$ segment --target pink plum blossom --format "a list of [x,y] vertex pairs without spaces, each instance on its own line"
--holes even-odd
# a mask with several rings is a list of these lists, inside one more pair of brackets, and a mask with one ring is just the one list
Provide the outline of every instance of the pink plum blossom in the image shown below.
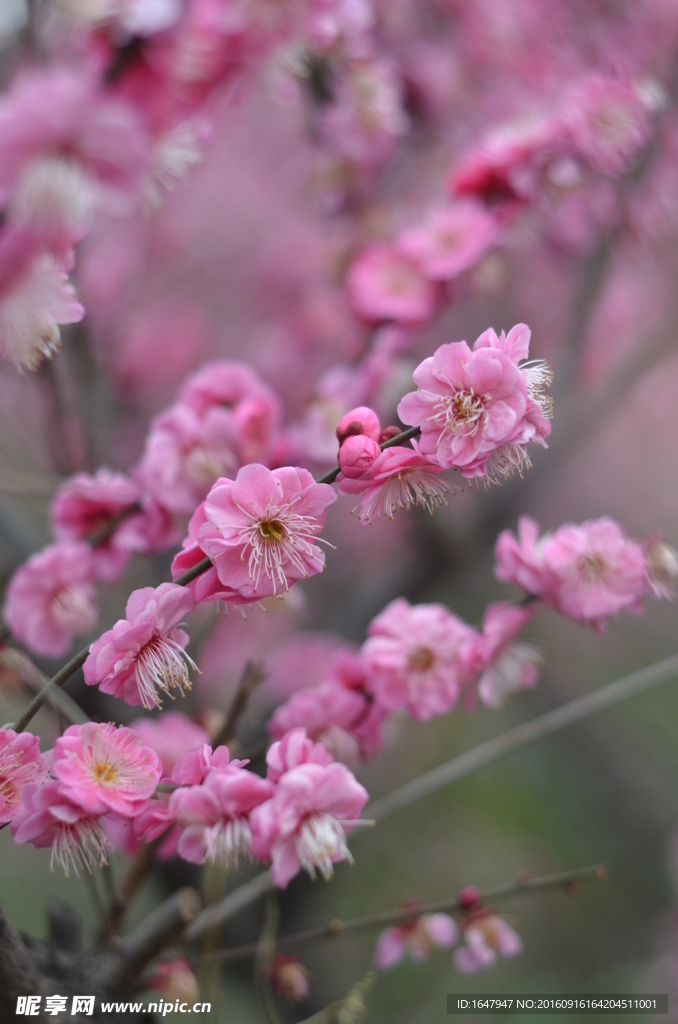
[[641,545],[628,539],[615,521],[606,517],[579,524],[566,524],[538,539],[538,525],[524,516],[520,524],[520,541],[507,530],[500,534],[496,547],[496,574],[502,581],[528,585],[529,591],[563,614],[578,620],[588,621],[601,630],[606,618],[625,609],[635,611],[648,589],[644,551]]
[[162,764],[164,778],[170,778],[176,765],[189,750],[200,748],[208,742],[208,735],[205,729],[179,711],[165,711],[159,718],[141,717],[130,723],[130,727],[136,732],[143,744],[156,752]]
[[596,171],[615,176],[621,174],[632,162],[649,141],[651,130],[650,112],[640,90],[623,81],[594,75],[575,87],[565,103],[562,115],[562,122],[575,152],[586,160]]
[[80,804],[67,796],[60,782],[49,781],[41,785],[27,787],[22,793],[22,805],[13,818],[11,825],[12,835],[16,843],[30,842],[38,848],[51,847],[51,868],[58,862],[68,877],[72,869],[78,878],[81,870],[91,871],[96,862],[101,866],[107,865],[107,856],[112,848],[99,823],[99,818],[85,810]]
[[538,664],[541,659],[537,650],[529,644],[515,642],[517,636],[534,616],[537,606],[519,606],[504,602],[497,602],[489,606],[485,612],[481,631],[469,637],[463,651],[464,672],[468,679],[465,691],[467,703],[473,705],[476,695],[487,707],[499,708],[511,694],[521,689],[535,686],[538,679]]
[[92,815],[114,814],[124,817],[134,817],[144,809],[162,775],[162,765],[155,751],[144,746],[138,735],[130,729],[109,724],[89,723],[71,726],[56,740],[52,769],[66,797]]
[[482,258],[497,239],[499,227],[497,221],[482,204],[470,199],[456,202],[432,211],[422,226],[413,228],[400,235],[397,245],[400,250],[417,261],[425,276],[431,280],[448,281],[473,268]]
[[536,371],[529,364],[524,373],[519,365],[520,353],[528,351],[529,329],[519,324],[506,336],[487,331],[477,339],[472,351],[464,341],[444,345],[418,366],[413,375],[419,390],[405,395],[397,409],[402,422],[421,427],[420,451],[432,456],[445,468],[457,467],[467,478],[479,477],[494,482],[530,465],[525,446],[531,440],[545,445],[544,439],[550,432],[548,401],[540,395],[546,371],[540,363]]
[[359,519],[365,525],[384,514],[390,520],[398,510],[419,506],[425,508],[430,512],[445,502],[448,486],[436,478],[442,471],[442,466],[431,457],[422,454],[416,442],[411,447],[395,446],[379,452],[370,465],[360,476],[352,475],[360,466],[350,466],[350,474],[346,473],[341,455],[351,439],[340,448],[340,464],[343,472],[339,475],[339,493],[346,495],[361,495]]
[[305,727],[294,727],[278,741],[272,744],[266,755],[267,767],[267,777],[276,784],[286,772],[303,764],[311,763],[326,766],[333,762],[333,757],[321,743],[315,741],[307,735]]
[[171,1005],[177,1001],[194,1005],[200,994],[197,979],[188,961],[183,956],[170,960],[162,960],[157,965],[150,986],[153,990],[159,991],[166,1002]]
[[47,772],[45,764],[40,754],[40,745],[39,738],[27,732],[17,734],[13,729],[4,728],[0,730],[0,827],[10,821],[21,803],[21,795],[26,787],[40,784],[46,777]]
[[367,248],[354,260],[348,272],[346,283],[349,301],[356,315],[370,323],[389,321],[408,323],[422,323],[432,318],[436,308],[438,295],[436,286],[423,275],[416,261],[394,247],[382,245]]
[[463,647],[472,632],[471,628],[440,604],[410,605],[406,599],[398,598],[390,603],[368,626],[368,637],[361,648],[372,691],[381,705],[392,711],[404,709],[414,718],[424,720],[448,712],[455,706],[463,687]]
[[345,837],[358,820],[359,815],[369,796],[345,765],[334,762],[324,765],[314,762],[305,762],[284,772],[277,781],[272,797],[254,809],[250,821],[252,832],[252,854],[259,859],[272,862],[271,870],[274,883],[283,889],[302,867],[314,878],[318,869],[327,881],[333,875],[333,864],[345,860],[353,862]]
[[522,952],[523,945],[519,935],[515,931],[505,920],[492,911],[481,907],[476,911],[472,911],[466,920],[462,922],[462,932],[465,944],[454,951],[453,961],[456,968],[463,973],[473,973],[495,963],[499,956],[507,958],[514,957]]
[[0,237],[0,356],[10,361],[22,375],[25,370],[34,371],[44,359],[51,359],[61,346],[59,325],[79,322],[84,317],[84,308],[77,299],[75,291],[69,281],[64,257],[44,250],[33,236],[21,230],[6,228]]
[[226,770],[211,770],[201,784],[175,790],[171,797],[169,808],[182,830],[178,846],[178,854],[188,861],[201,864],[207,859],[228,868],[237,868],[241,857],[249,858],[251,854],[252,835],[250,825],[250,817],[252,810],[271,797],[274,790],[273,784],[250,771],[231,763]]
[[[202,502],[195,511],[189,522],[187,535],[182,542],[182,550],[174,557],[171,568],[173,579],[177,579],[207,557],[206,551],[201,545],[200,539],[203,526],[208,536],[213,532],[211,524],[208,519],[204,502]],[[240,593],[232,587],[221,583],[216,566],[212,566],[189,583],[187,587],[194,595],[196,603],[207,601],[220,601],[232,604],[245,604],[250,602],[242,597]],[[226,478],[219,478],[217,485],[228,482]]]
[[173,697],[170,691],[177,688],[181,694],[192,687],[187,668],[196,666],[185,650],[189,637],[179,626],[180,621],[196,604],[190,589],[165,582],[157,588],[147,587],[133,592],[127,602],[125,619],[120,620],[93,643],[83,669],[87,685],[99,685],[102,691],[123,698],[128,704],[141,705],[149,709],[161,706],[159,690]]
[[97,621],[98,613],[94,584],[95,568],[92,550],[87,544],[79,542],[63,542],[51,545],[31,557],[16,570],[8,585],[4,613],[5,619],[14,636],[37,654],[57,658],[69,651],[74,635],[88,633]]
[[[52,528],[57,539],[63,541],[85,541],[101,529],[137,505],[140,495],[138,486],[123,474],[102,468],[94,475],[79,473],[70,478],[61,486],[54,499],[51,510]],[[110,582],[118,578],[128,562],[132,552],[119,545],[116,529],[109,538],[93,547],[93,556],[98,576]]]
[[[458,941],[458,930],[454,919],[444,913],[415,915],[393,927],[386,928],[378,937],[375,949],[374,960],[377,967],[382,970],[387,970],[395,966],[403,960],[408,953],[414,962],[424,961],[434,948],[450,948]],[[414,915],[417,905],[413,903],[412,908]]]
[[224,479],[212,488],[205,503],[206,522],[197,533],[200,546],[213,561],[220,582],[230,589],[238,592],[243,600],[250,602],[285,592],[293,582],[322,571],[324,567],[324,555],[315,541],[323,527],[326,507],[336,500],[336,494],[330,485],[316,483],[306,469],[287,467],[271,471],[261,465],[254,464],[241,468],[235,481]]

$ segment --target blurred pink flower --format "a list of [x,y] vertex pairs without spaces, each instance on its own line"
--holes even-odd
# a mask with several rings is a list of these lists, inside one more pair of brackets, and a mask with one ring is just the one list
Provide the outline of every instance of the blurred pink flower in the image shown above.
[[464,643],[472,632],[471,628],[440,604],[410,605],[406,599],[398,598],[390,603],[370,624],[362,650],[371,689],[382,706],[390,710],[405,709],[413,718],[425,720],[450,711],[457,702],[464,682],[461,658]]
[[7,824],[12,818],[15,812],[20,805],[22,793],[27,786],[39,784],[46,778],[47,770],[40,753],[40,742],[38,737],[26,732],[18,734],[12,729],[0,728],[0,826]]
[[342,471],[338,478],[340,495],[362,495],[358,518],[364,524],[369,524],[375,518],[379,519],[383,513],[390,520],[398,510],[419,506],[426,508],[431,513],[444,502],[449,486],[436,478],[442,471],[442,466],[421,452],[415,441],[412,447],[398,446],[386,449],[378,454],[370,466],[359,476],[347,478],[341,454],[348,442],[340,449],[340,463]]
[[149,984],[151,988],[160,992],[167,1003],[172,1004],[178,1001],[194,1005],[200,994],[196,976],[187,960],[183,956],[172,960],[163,960],[157,963],[153,977]]
[[337,499],[332,486],[316,483],[306,469],[287,467],[271,471],[255,463],[241,468],[235,481],[223,480],[213,487],[205,503],[205,511],[208,521],[198,532],[199,544],[214,563],[220,582],[238,592],[244,601],[254,601],[283,592],[299,579],[314,575],[324,569],[324,555],[315,542],[324,525],[326,507]]
[[464,665],[464,674],[468,680],[465,687],[466,704],[472,706],[477,696],[487,707],[499,708],[509,696],[518,690],[535,686],[538,680],[538,663],[542,660],[537,650],[529,644],[513,642],[538,609],[536,604],[524,607],[504,602],[490,604],[483,617],[482,630],[470,636],[464,647],[462,658]]
[[79,878],[80,869],[90,871],[97,862],[101,866],[107,865],[107,853],[113,849],[101,828],[96,816],[89,813],[65,795],[62,785],[56,781],[49,781],[39,786],[29,786],[23,791],[21,808],[16,813],[11,824],[12,835],[16,843],[30,842],[38,848],[52,847],[51,864],[52,870],[55,862],[59,863],[68,877],[72,869]]
[[543,563],[539,538],[539,527],[536,521],[527,516],[520,516],[518,522],[518,537],[508,530],[504,530],[499,534],[495,547],[495,575],[501,581],[518,585],[529,594],[540,596],[544,590]]
[[562,114],[562,122],[575,152],[589,162],[593,169],[604,174],[619,175],[629,166],[648,142],[651,134],[650,111],[639,90],[626,82],[594,74],[575,87],[565,102]]
[[162,765],[164,778],[170,777],[178,761],[191,749],[200,748],[207,743],[209,738],[205,729],[192,721],[187,715],[177,711],[165,711],[159,718],[142,717],[134,720],[130,725],[145,746],[154,750],[160,759]]
[[109,724],[89,722],[83,725],[70,726],[55,743],[52,771],[60,782],[62,794],[93,816],[111,813],[124,817],[133,817],[144,809],[162,775],[162,765],[155,751],[143,745],[138,735],[130,729]]
[[551,429],[547,414],[551,411],[548,398],[542,395],[542,386],[551,379],[544,364],[522,368],[517,363],[528,351],[530,332],[524,325],[518,325],[506,336],[498,336],[491,329],[479,337],[471,351],[465,341],[444,345],[417,367],[413,376],[420,390],[407,394],[398,405],[398,414],[404,423],[421,426],[420,449],[424,454],[434,456],[444,468],[457,467],[466,477],[485,477],[490,483],[530,465],[525,446],[530,440],[543,444]]
[[309,994],[309,980],[310,974],[307,969],[296,957],[280,953],[276,953],[272,958],[268,968],[268,972],[272,986],[279,995],[291,1002],[295,1003],[304,1000]]
[[98,619],[98,610],[94,585],[95,569],[93,554],[88,544],[77,542],[63,542],[48,546],[28,559],[14,574],[8,584],[4,612],[5,619],[14,636],[37,654],[57,658],[69,651],[74,635],[88,633]]
[[170,799],[170,811],[182,829],[178,847],[178,855],[191,862],[201,864],[207,859],[228,868],[238,868],[240,858],[250,858],[252,839],[250,816],[253,809],[270,798],[273,792],[272,783],[245,769],[230,766],[227,770],[212,770],[200,785],[175,790]]
[[[445,913],[423,914],[384,930],[378,937],[375,949],[374,960],[377,967],[382,970],[390,969],[402,961],[407,954],[416,962],[424,961],[434,948],[450,948],[458,941],[458,930],[454,919]],[[416,913],[416,903],[411,908]]]
[[165,582],[157,588],[147,587],[133,592],[127,602],[125,619],[119,621],[93,643],[83,669],[87,685],[99,685],[102,692],[123,698],[130,705],[142,705],[149,709],[161,706],[159,690],[173,697],[170,690],[177,689],[182,694],[191,687],[188,669],[197,667],[184,649],[190,638],[178,625],[183,617],[195,607],[195,599],[190,589]]
[[348,299],[356,315],[370,323],[389,321],[407,323],[422,323],[430,319],[435,312],[438,299],[437,287],[423,275],[416,261],[393,246],[381,245],[366,248],[355,258],[349,269],[346,280]]
[[251,816],[252,854],[259,859],[272,862],[271,870],[274,883],[283,889],[302,867],[314,878],[318,869],[327,881],[333,875],[333,864],[344,860],[353,861],[345,837],[358,819],[359,814],[368,798],[367,792],[343,764],[304,763],[287,771],[278,779],[273,796],[254,810]]
[[491,911],[483,908],[470,914],[468,921],[462,921],[462,929],[465,945],[454,951],[453,962],[457,969],[464,973],[473,973],[495,963],[499,956],[508,958],[521,954],[523,946],[520,937],[506,921]]
[[266,758],[267,766],[267,777],[275,784],[288,771],[301,765],[311,763],[326,766],[333,762],[332,756],[321,743],[316,742],[307,735],[305,727],[294,727],[278,741],[272,744],[267,752]]
[[445,281],[450,280],[473,268],[497,240],[499,227],[496,219],[479,202],[470,199],[458,201],[432,211],[422,225],[404,232],[397,240],[398,249],[417,261],[425,276],[433,280]]

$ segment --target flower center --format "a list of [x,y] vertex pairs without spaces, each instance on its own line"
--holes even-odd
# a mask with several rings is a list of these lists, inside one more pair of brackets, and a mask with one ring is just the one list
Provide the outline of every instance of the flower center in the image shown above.
[[84,633],[94,626],[97,620],[97,610],[91,596],[89,588],[81,585],[73,584],[60,588],[53,596],[51,606],[52,615],[59,627],[69,633]]
[[441,425],[443,433],[448,432],[452,435],[461,434],[465,436],[474,436],[483,426],[486,418],[485,405],[491,399],[489,395],[477,395],[473,388],[460,389],[455,390],[454,395],[442,397],[435,405],[432,419]]
[[285,528],[283,524],[276,519],[271,521],[262,521],[259,525],[259,531],[262,537],[266,541],[273,541],[282,542],[285,538]]
[[313,879],[317,868],[327,881],[333,876],[333,863],[346,860],[353,864],[353,858],[347,845],[342,825],[328,813],[321,812],[309,815],[302,823],[295,840],[296,851],[302,866]]
[[163,706],[157,691],[163,691],[174,699],[171,689],[178,689],[183,698],[185,689],[190,691],[192,685],[188,671],[189,666],[197,671],[196,664],[179,644],[168,637],[156,636],[142,650],[136,659],[135,674],[138,687],[143,706],[149,709]]
[[605,561],[601,556],[594,554],[587,554],[579,559],[577,567],[580,574],[586,582],[599,582],[605,575],[607,567]]
[[91,769],[92,775],[96,783],[102,785],[115,785],[119,779],[119,774],[116,768],[112,764],[105,762],[95,762]]
[[308,576],[307,561],[321,563],[320,553],[313,543],[322,526],[315,518],[294,513],[292,505],[276,506],[271,504],[262,515],[251,512],[244,506],[238,505],[239,510],[251,521],[239,531],[239,537],[245,547],[241,555],[243,559],[249,546],[249,575],[255,590],[258,588],[262,573],[272,581],[274,594],[280,589],[284,591],[289,588],[286,572],[293,568],[301,576]]
[[408,660],[408,668],[415,671],[425,671],[431,668],[435,659],[432,651],[424,646],[416,646],[409,651]]

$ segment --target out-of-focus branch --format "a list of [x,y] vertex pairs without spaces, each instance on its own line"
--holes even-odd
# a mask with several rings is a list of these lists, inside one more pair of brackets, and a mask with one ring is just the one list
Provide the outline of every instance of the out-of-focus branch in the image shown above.
[[260,684],[264,677],[263,667],[260,663],[248,661],[245,666],[237,686],[235,695],[223,725],[211,742],[212,748],[214,749],[229,742],[232,738],[242,715],[246,708],[250,697],[256,687]]
[[82,667],[89,653],[89,646],[79,652],[56,673],[33,699],[24,713],[13,727],[18,732],[23,732],[36,713],[56,690],[69,678]]
[[[21,681],[32,690],[41,691],[49,681],[47,677],[28,657],[18,650],[11,648],[0,650],[0,669],[7,669],[16,674]],[[72,724],[83,724],[90,720],[75,701],[62,690],[57,688],[49,691],[46,699],[49,704]]]
[[[10,921],[0,904],[0,1021],[5,1022],[15,1021],[17,997],[25,995],[45,995],[40,973],[14,924]],[[48,1019],[41,1013],[38,1020]]]
[[[678,675],[678,655],[674,655],[567,703],[475,747],[415,779],[368,806],[365,811],[372,819],[379,821],[453,782],[537,740],[561,730],[625,699]],[[266,870],[228,895],[221,902],[201,912],[183,937],[188,941],[192,941],[201,935],[203,931],[227,920],[261,896],[273,886],[270,871]]]
[[366,1010],[365,1005],[365,997],[374,985],[377,976],[375,972],[369,971],[354,987],[345,998],[331,1004],[309,1018],[304,1019],[300,1024],[354,1024],[365,1019]]
[[[453,912],[462,910],[457,896],[407,908],[399,908],[344,921],[335,919],[313,928],[279,938],[276,947],[285,949],[324,938],[338,937],[349,931],[359,930],[413,920],[421,915],[446,911]],[[481,895],[482,902],[499,901],[528,892],[541,892],[553,889],[569,889],[579,883],[591,881],[604,881],[608,877],[604,865],[594,865],[561,873],[533,878],[520,876],[516,881],[489,890]],[[225,949],[193,959],[193,965],[213,960],[225,962],[248,958],[255,955],[258,944],[253,943]]]

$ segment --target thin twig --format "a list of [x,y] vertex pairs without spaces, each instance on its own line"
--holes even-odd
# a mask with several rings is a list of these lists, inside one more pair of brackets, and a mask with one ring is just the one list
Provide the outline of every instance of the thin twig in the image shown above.
[[[11,648],[0,650],[0,669],[6,668],[16,674],[24,685],[35,691],[41,691],[49,681],[47,676],[24,654],[18,650]],[[83,724],[89,721],[89,717],[85,713],[73,699],[61,689],[50,690],[47,696],[47,702],[56,710],[67,719],[70,724]]]
[[228,743],[233,736],[240,719],[245,710],[252,692],[264,677],[263,667],[260,663],[248,661],[245,666],[237,686],[235,696],[229,709],[225,722],[211,743],[213,749]]
[[[625,699],[678,675],[678,655],[674,655],[554,709],[468,751],[413,780],[367,807],[366,813],[370,818],[381,821],[407,806],[449,784],[545,736],[559,731]],[[260,897],[273,886],[270,871],[264,871],[226,896],[224,900],[202,912],[187,931],[186,941],[194,940],[206,929],[227,920]]]
[[24,713],[17,722],[14,727],[17,732],[23,732],[36,713],[43,705],[53,691],[65,683],[67,679],[80,669],[89,655],[89,646],[79,652],[57,672],[33,699]]
[[[461,910],[458,895],[408,908],[399,908],[344,921],[335,919],[321,925],[279,938],[276,947],[285,949],[324,938],[337,937],[347,932],[412,920],[424,914],[436,913],[444,911],[454,912]],[[520,878],[513,882],[489,890],[481,895],[483,902],[507,899],[528,892],[539,892],[550,889],[567,888],[575,883],[606,879],[607,873],[603,865],[594,865],[566,872],[534,878]],[[194,965],[210,960],[229,961],[248,958],[255,955],[259,943],[251,943],[218,951],[192,959]]]

